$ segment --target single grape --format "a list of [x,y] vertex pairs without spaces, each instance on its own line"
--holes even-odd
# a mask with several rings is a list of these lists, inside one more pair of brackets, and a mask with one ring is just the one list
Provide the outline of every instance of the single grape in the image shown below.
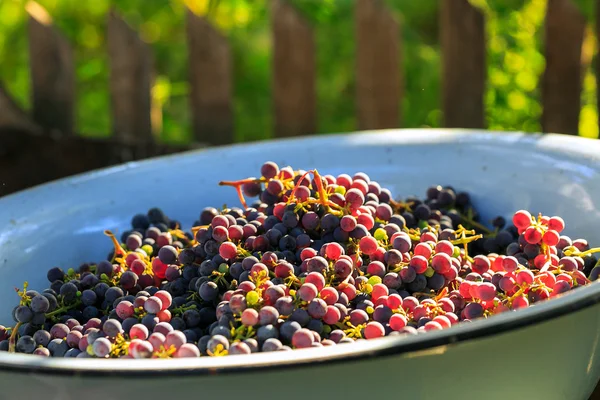
[[49,309],[50,307],[50,303],[47,297],[40,295],[35,295],[31,300],[31,306],[30,304],[31,310],[35,313],[46,313]]
[[27,335],[23,336],[22,336],[17,340],[16,347],[17,351],[21,353],[25,353],[29,354],[33,353],[36,347],[36,343],[32,337]]
[[69,347],[66,341],[62,339],[52,339],[48,344],[47,348],[53,357],[64,357],[64,356],[69,349]]

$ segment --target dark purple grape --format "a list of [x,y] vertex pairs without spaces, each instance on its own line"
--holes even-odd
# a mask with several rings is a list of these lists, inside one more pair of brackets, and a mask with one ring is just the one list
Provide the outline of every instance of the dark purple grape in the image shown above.
[[51,340],[52,338],[50,332],[49,332],[45,330],[39,330],[35,332],[33,336],[33,340],[34,340],[36,345],[46,347]]
[[69,349],[69,347],[66,341],[61,339],[54,339],[49,342],[49,343],[47,347],[53,357],[64,357],[64,356]]
[[210,301],[214,300],[218,296],[219,290],[217,285],[213,282],[206,282],[201,285],[199,291],[198,289],[198,293],[203,300],[206,301]]
[[15,318],[18,322],[22,323],[26,323],[31,321],[33,317],[34,314],[31,308],[27,306],[23,305],[17,307],[14,313]]
[[76,298],[78,290],[77,286],[72,282],[68,282],[64,284],[63,284],[60,289],[60,294],[63,298],[65,301],[70,302],[74,300]]
[[47,312],[50,307],[50,303],[48,299],[44,296],[38,294],[31,299],[31,305],[30,303],[31,310],[35,313],[43,313]]
[[21,353],[24,353],[29,354],[33,353],[36,347],[36,344],[34,340],[31,336],[25,335],[26,336],[21,336],[17,341],[16,346],[16,350]]
[[260,346],[263,343],[268,339],[273,338],[277,339],[279,336],[279,332],[277,328],[273,325],[265,325],[260,327],[259,327],[257,331],[257,339]]
[[61,281],[63,280],[65,275],[64,271],[60,268],[59,267],[55,267],[50,269],[47,273],[47,278],[50,283],[60,280]]

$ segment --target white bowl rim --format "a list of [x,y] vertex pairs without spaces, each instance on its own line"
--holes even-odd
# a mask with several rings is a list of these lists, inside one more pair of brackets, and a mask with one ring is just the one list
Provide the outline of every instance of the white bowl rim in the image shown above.
[[[430,351],[444,352],[449,346],[454,346],[463,341],[481,339],[549,321],[571,313],[581,311],[600,303],[600,281],[571,291],[551,300],[542,302],[531,307],[457,325],[452,328],[415,335],[366,340],[349,344],[318,348],[255,354],[239,356],[141,360],[49,358],[29,355],[0,352],[0,370],[7,372],[67,376],[77,375],[92,378],[121,377],[128,379],[134,378],[151,378],[157,376],[189,376],[240,373],[307,367],[315,364],[348,362],[376,357],[415,355]],[[534,140],[542,138],[551,140],[544,147],[556,151],[565,151],[564,144],[570,144],[568,151],[585,153],[589,162],[599,160],[597,156],[590,160],[590,156],[600,154],[600,141],[564,135],[514,132],[499,132],[464,129],[394,129],[392,130],[370,131],[262,141],[248,144],[238,144],[193,150],[182,153],[151,158],[133,163],[139,166],[158,160],[175,157],[185,154],[207,153],[229,149],[241,151],[247,146],[258,147],[282,141],[291,142],[298,141],[314,143],[342,135],[348,137],[370,134],[385,135],[403,135],[412,134],[414,144],[416,135],[422,135],[426,130],[428,141],[449,134],[479,140],[502,137],[508,139],[530,138]],[[0,202],[53,186],[84,178],[91,181],[100,171],[103,175],[118,172],[120,167],[114,166],[76,175],[46,183],[0,198]]]

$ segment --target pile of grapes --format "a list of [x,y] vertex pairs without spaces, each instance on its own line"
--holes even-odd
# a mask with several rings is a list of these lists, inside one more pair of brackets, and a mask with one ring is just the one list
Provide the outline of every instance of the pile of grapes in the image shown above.
[[[132,218],[132,230],[125,232],[118,241],[110,231],[105,232],[115,247],[104,261],[82,264],[76,269],[51,268],[46,274],[51,286],[40,292],[28,288],[16,289],[19,301],[13,312],[15,327],[0,326],[0,350],[44,356],[95,358],[169,358],[231,355],[337,345],[386,336],[418,334],[526,307],[588,284],[599,276],[600,267],[586,241],[561,235],[565,223],[559,216],[533,216],[525,210],[516,211],[510,224],[498,216],[487,227],[473,207],[468,194],[449,187],[429,187],[425,199],[393,200],[391,193],[363,173],[321,176],[316,170],[297,171],[268,162],[261,167],[261,177],[221,183],[236,189],[243,208],[205,208],[189,233],[182,230],[179,222],[169,218],[157,207]],[[248,206],[245,197],[259,197]]]

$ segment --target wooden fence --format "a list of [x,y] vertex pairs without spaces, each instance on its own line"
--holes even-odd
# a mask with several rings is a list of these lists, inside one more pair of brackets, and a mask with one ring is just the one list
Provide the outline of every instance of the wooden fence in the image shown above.
[[[110,73],[109,84],[111,96],[112,138],[104,140],[79,137],[74,123],[76,83],[72,47],[52,23],[52,17],[40,6],[30,2],[28,26],[32,106],[28,113],[18,108],[0,83],[0,195],[56,178],[125,161],[184,150],[193,147],[231,143],[234,131],[232,61],[230,46],[226,37],[202,17],[187,11],[186,22],[190,86],[189,105],[191,111],[194,143],[188,146],[168,146],[156,142],[161,116],[152,103],[151,90],[154,75],[152,49],[113,9],[107,16],[107,47]],[[355,0],[356,92],[357,130],[402,127],[401,106],[404,80],[400,26],[381,0]],[[441,68],[443,125],[447,127],[485,128],[484,97],[486,82],[486,40],[484,15],[466,0],[440,0],[439,26],[442,60]],[[271,0],[273,129],[276,137],[313,134],[317,131],[315,45],[314,32],[309,22],[285,0]],[[546,70],[541,80],[543,113],[541,123],[545,132],[577,134],[582,80],[581,51],[586,21],[571,0],[548,0],[545,33]]]

